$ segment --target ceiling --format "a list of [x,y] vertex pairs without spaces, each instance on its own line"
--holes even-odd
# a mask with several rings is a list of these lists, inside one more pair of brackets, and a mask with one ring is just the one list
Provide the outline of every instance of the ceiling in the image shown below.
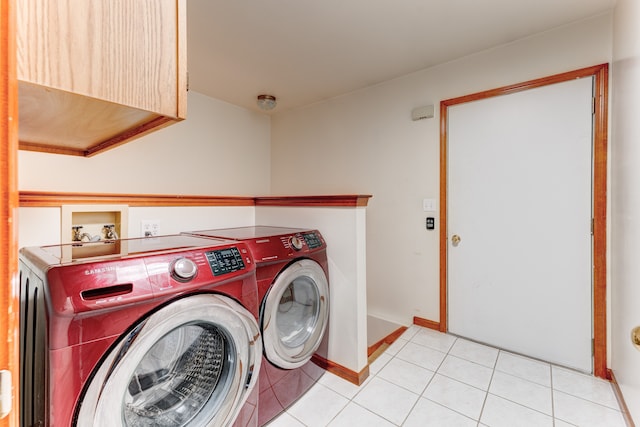
[[312,0],[188,0],[188,59],[190,90],[256,111],[256,98],[260,93],[277,96],[278,106],[271,112],[279,112],[313,103],[378,83],[598,14],[614,8],[615,0]]

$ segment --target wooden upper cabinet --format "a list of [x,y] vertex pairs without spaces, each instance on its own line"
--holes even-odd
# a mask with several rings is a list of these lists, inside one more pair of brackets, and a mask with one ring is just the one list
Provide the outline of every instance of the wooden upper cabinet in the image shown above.
[[19,92],[19,131],[20,149],[87,156],[106,150],[186,117],[187,78],[186,43],[186,0],[17,0],[17,49]]

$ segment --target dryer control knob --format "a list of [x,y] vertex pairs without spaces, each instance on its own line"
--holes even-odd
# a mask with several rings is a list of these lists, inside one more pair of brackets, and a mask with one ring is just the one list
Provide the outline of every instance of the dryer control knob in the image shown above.
[[175,278],[180,281],[187,281],[192,279],[197,273],[197,266],[195,262],[190,259],[186,258],[179,258],[173,262],[172,271]]
[[292,236],[290,239],[290,244],[293,249],[297,251],[300,251],[303,247],[303,240],[296,236]]

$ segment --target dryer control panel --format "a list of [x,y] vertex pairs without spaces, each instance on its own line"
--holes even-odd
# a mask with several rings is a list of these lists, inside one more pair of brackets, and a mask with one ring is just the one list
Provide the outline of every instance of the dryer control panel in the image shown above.
[[218,276],[242,270],[245,268],[242,256],[236,247],[229,247],[231,248],[220,249],[207,252],[205,254],[214,276]]
[[314,249],[322,246],[322,242],[318,235],[314,232],[309,232],[307,233],[303,233],[303,237],[309,249]]

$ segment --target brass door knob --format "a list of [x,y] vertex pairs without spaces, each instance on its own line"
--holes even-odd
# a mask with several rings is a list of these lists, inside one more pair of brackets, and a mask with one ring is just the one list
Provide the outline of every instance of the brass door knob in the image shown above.
[[453,235],[451,239],[453,246],[458,246],[459,242],[460,244],[461,239],[459,235]]
[[638,326],[631,330],[631,337],[632,343],[636,348],[636,349],[640,350],[640,326]]

